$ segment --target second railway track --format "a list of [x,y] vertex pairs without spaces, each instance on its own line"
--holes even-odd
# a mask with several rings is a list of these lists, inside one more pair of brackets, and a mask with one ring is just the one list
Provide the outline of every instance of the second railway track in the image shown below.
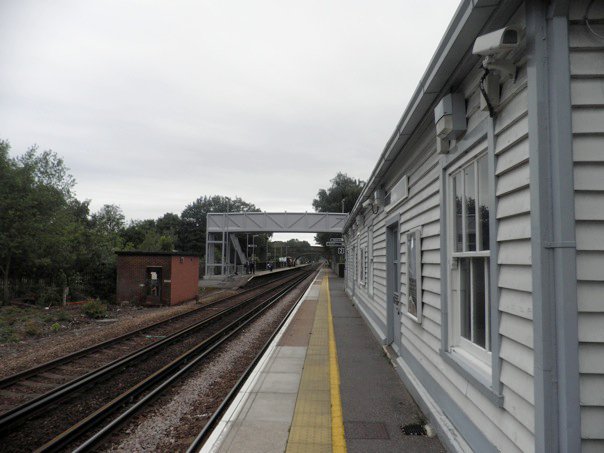
[[[271,283],[244,293],[243,302],[239,296],[238,302],[212,310],[206,310],[203,319],[192,323],[176,332],[161,338],[137,350],[74,379],[1,415],[0,416],[0,433],[4,439],[3,451],[25,451],[35,449],[46,443],[59,432],[67,431],[88,415],[111,402],[112,398],[127,391],[187,353],[217,335],[223,335],[221,326],[233,324],[245,317],[244,312],[253,312],[288,287],[298,282],[303,273],[299,272],[289,276],[276,283]],[[42,374],[56,374],[43,367]]]

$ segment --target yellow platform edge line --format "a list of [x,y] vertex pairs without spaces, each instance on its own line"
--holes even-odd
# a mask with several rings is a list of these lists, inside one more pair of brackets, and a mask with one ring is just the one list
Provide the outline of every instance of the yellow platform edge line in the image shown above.
[[344,431],[343,418],[340,389],[340,377],[337,356],[337,352],[333,322],[332,310],[328,275],[326,275],[324,281],[327,299],[328,311],[329,345],[330,380],[332,431],[332,449],[333,453],[346,453],[347,450]]

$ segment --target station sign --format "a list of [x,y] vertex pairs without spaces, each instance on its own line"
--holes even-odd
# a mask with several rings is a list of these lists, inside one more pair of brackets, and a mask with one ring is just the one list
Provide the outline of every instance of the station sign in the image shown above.
[[327,243],[326,241],[326,246],[331,247],[342,247],[343,245],[343,243],[342,242],[338,242],[328,241]]
[[344,241],[342,237],[333,237],[329,239],[329,242],[338,242],[343,243]]

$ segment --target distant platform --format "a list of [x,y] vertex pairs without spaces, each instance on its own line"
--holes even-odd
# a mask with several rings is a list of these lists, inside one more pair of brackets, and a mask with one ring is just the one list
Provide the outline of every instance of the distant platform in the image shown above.
[[257,278],[261,278],[266,275],[272,275],[297,269],[303,268],[308,265],[300,265],[289,267],[277,268],[272,271],[263,270],[261,271],[257,271],[253,274],[237,274],[226,276],[222,276],[218,275],[205,278],[199,280],[199,287],[204,288],[208,287],[215,288],[227,288],[232,289],[240,287],[246,284],[247,282]]

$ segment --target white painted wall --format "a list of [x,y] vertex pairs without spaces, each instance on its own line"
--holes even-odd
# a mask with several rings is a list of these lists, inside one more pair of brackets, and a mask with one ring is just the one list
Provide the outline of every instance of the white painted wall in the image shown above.
[[[571,24],[569,28],[573,135],[573,144],[577,254],[580,390],[582,449],[586,453],[604,451],[604,40],[591,35],[582,21],[587,1],[571,2]],[[604,2],[596,2],[589,16],[594,19],[604,19]],[[604,36],[604,25],[595,25],[596,31]]]
[[[416,130],[405,151],[392,163],[386,178],[387,189],[396,183],[403,174],[409,177],[409,197],[389,212],[381,210],[376,216],[367,211],[365,223],[373,229],[373,292],[349,277],[346,284],[351,295],[354,284],[355,301],[385,339],[386,335],[386,219],[400,213],[401,293],[405,294],[406,251],[405,232],[422,226],[421,257],[423,317],[421,324],[404,315],[401,327],[403,345],[425,368],[437,382],[496,447],[505,452],[534,452],[533,339],[531,281],[530,179],[528,161],[527,83],[525,62],[521,51],[516,57],[521,68],[515,84],[508,80],[503,87],[501,105],[495,125],[496,185],[498,227],[496,233],[499,246],[499,277],[500,299],[493,304],[500,310],[501,348],[499,352],[502,363],[501,378],[504,399],[503,408],[497,407],[440,356],[441,338],[442,306],[447,303],[447,296],[441,293],[440,257],[441,229],[440,157],[436,152],[434,121],[430,116]],[[482,71],[476,66],[458,89],[463,92],[467,100],[468,134],[485,120],[489,114],[479,109],[480,99],[478,85]],[[356,230],[355,241],[359,239],[362,247],[367,236],[367,225]],[[524,7],[512,21],[523,24]],[[475,147],[487,149],[486,138]]]

